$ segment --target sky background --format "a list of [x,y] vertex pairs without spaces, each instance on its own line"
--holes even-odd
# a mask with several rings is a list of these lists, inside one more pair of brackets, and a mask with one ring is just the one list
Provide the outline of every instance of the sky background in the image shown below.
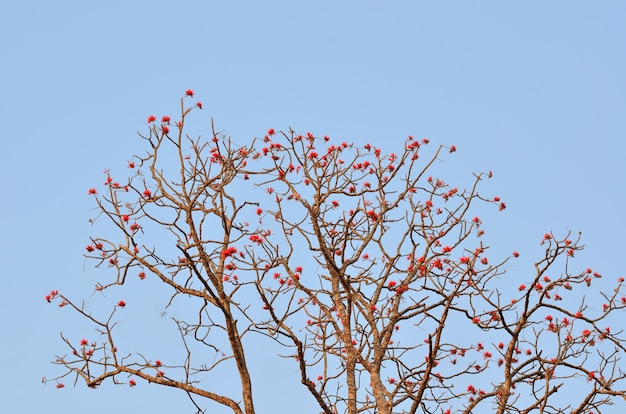
[[[1,411],[54,413],[87,411],[93,414],[116,412],[194,412],[183,393],[142,383],[136,388],[105,386],[93,392],[81,384],[61,390],[41,383],[41,376],[53,377],[61,371],[48,362],[66,350],[57,333],[81,323],[42,299],[53,288],[77,298],[90,296],[98,274],[83,258],[84,246],[89,243],[94,204],[86,189],[102,185],[104,168],[123,170],[132,153],[143,150],[135,131],[145,130],[147,115],[175,114],[184,91],[191,87],[204,105],[204,126],[194,132],[208,134],[211,116],[219,130],[243,143],[271,128],[306,131],[356,143],[372,142],[393,152],[409,134],[428,138],[435,144],[457,145],[458,151],[442,170],[451,182],[465,180],[473,171],[494,171],[486,189],[508,203],[504,214],[483,214],[489,243],[504,256],[517,249],[522,255],[510,277],[530,272],[533,259],[539,258],[541,237],[547,232],[582,231],[586,250],[576,258],[581,267],[591,266],[612,281],[625,273],[623,262],[626,169],[623,162],[626,134],[626,3],[622,1],[428,2],[318,1],[314,2],[104,1],[7,1],[0,16],[0,114],[4,112],[0,172],[4,188],[0,210],[4,219],[0,248],[4,284],[1,317],[0,363],[5,374],[0,377]],[[271,368],[259,367],[264,384],[259,389],[258,412],[318,411],[303,390],[287,391],[279,402],[262,387],[278,387],[282,379],[273,377]],[[146,326],[144,339],[169,341],[166,334]]]

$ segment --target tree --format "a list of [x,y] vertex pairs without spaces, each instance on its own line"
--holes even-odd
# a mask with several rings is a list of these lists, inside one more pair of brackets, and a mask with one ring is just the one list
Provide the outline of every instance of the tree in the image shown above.
[[[440,159],[456,151],[455,146],[438,146],[425,158],[430,142],[407,137],[399,151],[386,154],[370,144],[360,147],[344,142],[332,144],[330,138],[269,130],[263,138],[241,145],[214,130],[209,140],[185,135],[187,118],[203,104],[188,104],[195,94],[190,89],[181,100],[181,118],[173,123],[169,116],[148,118],[148,133],[141,136],[148,150],[127,162],[133,175],[121,184],[106,170],[105,192],[90,188],[99,212],[97,223],[105,219],[113,235],[91,238],[86,255],[97,267],[108,268],[108,281],[96,286],[97,292],[116,294],[138,276],[145,283],[161,283],[168,289],[164,314],[169,315],[181,339],[180,361],[164,363],[141,353],[120,353],[116,334],[119,313],[130,311],[120,299],[105,318],[93,314],[92,309],[53,290],[45,299],[76,311],[95,326],[99,339],[75,341],[62,334],[70,353],[55,358],[63,373],[52,380],[60,387],[65,376],[95,388],[105,380],[135,386],[140,380],[183,390],[200,412],[212,401],[238,413],[254,414],[254,398],[246,338],[254,335],[255,344],[280,345],[299,371],[300,381],[325,413],[473,412],[491,410],[499,413],[560,412],[591,413],[626,396],[620,353],[625,352],[623,331],[610,328],[608,321],[626,308],[621,276],[612,292],[601,292],[594,281],[602,276],[591,269],[575,269],[574,254],[583,249],[579,236],[544,234],[541,244],[546,248],[533,270],[516,281],[506,275],[505,264],[520,255],[516,252],[500,261],[488,257],[481,219],[473,214],[478,203],[502,210],[507,206],[497,197],[481,196],[478,186],[492,174],[475,174],[471,185],[462,191],[431,174]],[[209,378],[224,367],[237,370],[239,390],[216,390]]]

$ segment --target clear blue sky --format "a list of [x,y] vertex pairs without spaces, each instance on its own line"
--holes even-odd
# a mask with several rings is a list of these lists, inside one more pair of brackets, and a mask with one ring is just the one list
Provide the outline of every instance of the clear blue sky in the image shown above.
[[[582,231],[587,250],[577,258],[581,267],[590,265],[612,281],[624,272],[623,255],[626,168],[623,160],[626,147],[626,3],[622,1],[433,2],[401,1],[267,1],[216,2],[204,1],[7,1],[0,16],[0,112],[3,116],[0,174],[4,186],[0,211],[4,218],[0,248],[4,283],[1,319],[3,333],[0,348],[2,412],[165,412],[193,412],[184,395],[144,383],[134,389],[109,386],[93,391],[81,385],[60,390],[40,384],[41,375],[52,377],[59,372],[50,363],[55,353],[65,352],[57,332],[77,322],[42,299],[53,287],[79,297],[89,295],[98,274],[81,257],[90,232],[93,201],[85,190],[101,184],[103,168],[122,168],[131,154],[141,148],[135,132],[144,128],[147,115],[173,113],[184,90],[192,87],[204,104],[204,117],[214,117],[217,128],[243,142],[271,128],[294,128],[357,143],[372,142],[389,149],[409,134],[458,147],[458,156],[443,169],[452,182],[478,170],[494,170],[488,189],[508,203],[507,211],[486,220],[488,240],[505,255],[516,249],[524,254],[513,273],[528,272],[544,232]],[[281,402],[262,396],[257,408],[260,413],[315,406],[304,392],[286,392]],[[269,370],[262,378],[266,384],[281,383]],[[171,340],[147,327],[145,336]]]

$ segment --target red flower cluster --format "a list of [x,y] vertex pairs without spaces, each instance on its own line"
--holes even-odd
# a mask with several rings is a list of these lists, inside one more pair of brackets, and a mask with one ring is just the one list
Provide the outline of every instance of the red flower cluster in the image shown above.
[[57,290],[51,290],[49,294],[45,296],[46,301],[50,303],[59,293]]
[[235,255],[238,251],[236,247],[231,246],[222,251],[221,256],[223,259],[232,256],[234,253]]

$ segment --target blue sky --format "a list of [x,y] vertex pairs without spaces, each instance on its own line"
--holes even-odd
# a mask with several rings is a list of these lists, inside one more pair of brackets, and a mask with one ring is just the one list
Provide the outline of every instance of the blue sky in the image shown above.
[[[619,1],[482,2],[344,1],[293,2],[115,1],[24,1],[7,3],[0,18],[0,55],[2,59],[0,110],[4,115],[0,169],[5,189],[0,211],[5,218],[0,247],[5,282],[1,321],[4,332],[0,356],[5,373],[0,379],[3,410],[10,412],[129,412],[140,407],[143,412],[169,412],[188,405],[184,395],[145,384],[136,388],[106,386],[94,392],[81,385],[60,390],[40,384],[41,375],[52,377],[59,371],[48,362],[64,350],[57,332],[80,322],[46,304],[42,297],[53,287],[78,297],[90,295],[98,273],[81,257],[90,233],[93,202],[85,190],[101,184],[105,167],[122,170],[127,159],[142,148],[135,132],[144,128],[147,115],[173,113],[184,90],[192,87],[204,105],[203,119],[214,118],[218,129],[243,142],[272,128],[307,131],[357,143],[371,142],[391,150],[409,134],[459,148],[456,157],[441,168],[450,180],[463,181],[472,171],[493,170],[495,176],[486,189],[508,202],[505,214],[484,216],[487,235],[495,250],[507,255],[515,248],[524,254],[513,273],[524,273],[541,252],[539,244],[544,232],[582,231],[587,250],[577,258],[581,267],[592,266],[612,281],[624,273],[623,250],[626,169],[623,162],[626,134],[626,3]],[[297,407],[312,403],[304,393],[288,392],[281,401],[260,396],[259,412]],[[167,339],[165,335],[146,328],[146,336]],[[267,383],[284,381],[267,374]]]

